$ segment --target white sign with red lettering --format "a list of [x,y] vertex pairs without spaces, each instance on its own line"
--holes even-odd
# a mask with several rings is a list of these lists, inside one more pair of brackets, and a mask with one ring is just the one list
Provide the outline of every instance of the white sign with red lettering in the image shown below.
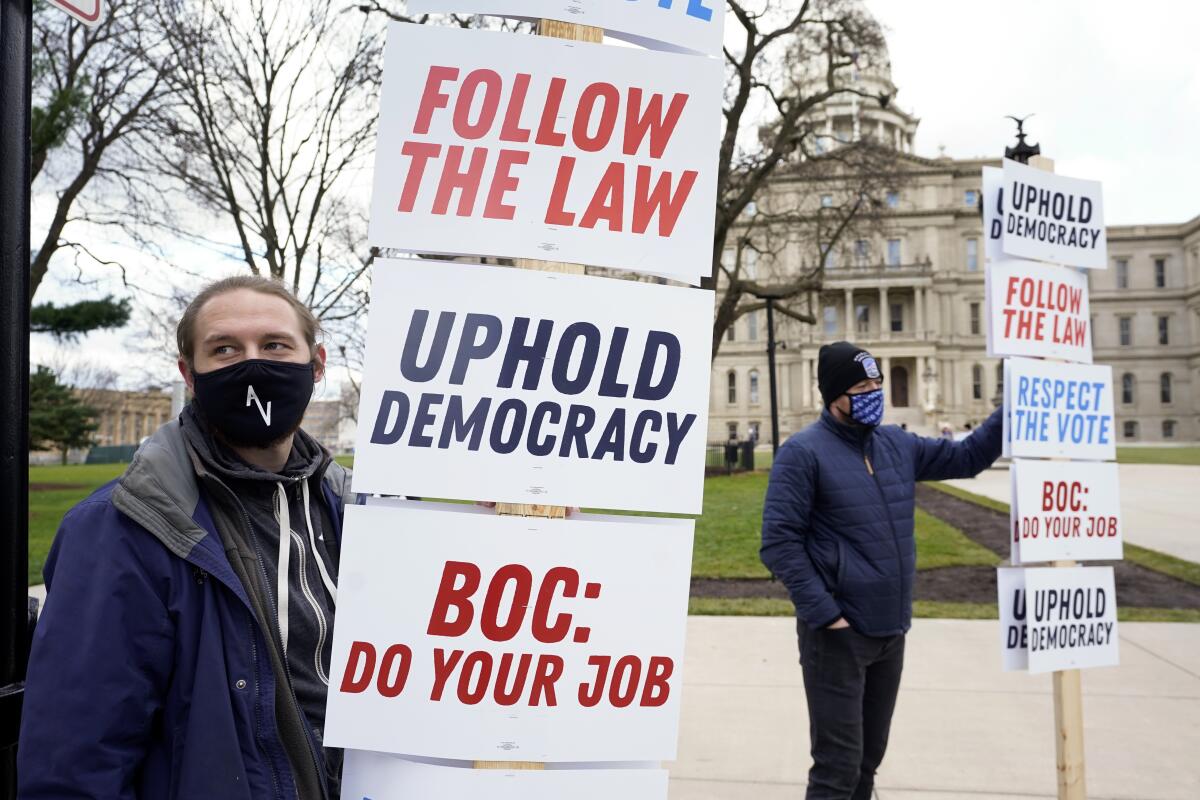
[[1024,573],[1026,569],[1015,567],[998,567],[997,572],[998,604],[1000,627],[1000,637],[1002,670],[1006,672],[1015,671],[1026,671],[1028,667],[1028,631],[1026,623],[1026,607]]
[[1013,490],[1010,517],[1013,533],[1012,563],[1048,562],[1058,560],[1120,560],[1123,556],[1118,466],[1110,462],[1053,462],[1038,460],[1015,459],[1011,468]]
[[428,763],[405,759],[395,755],[357,750],[346,750],[341,795],[348,800],[362,798],[373,800],[541,800],[614,800],[667,800],[668,774],[666,770],[654,768],[635,769],[583,768],[524,770],[496,769],[472,769],[469,764],[459,765]]
[[1119,661],[1116,594],[1113,567],[1047,568],[1024,569],[1027,611],[1029,672],[1034,673],[1117,665]]
[[668,49],[699,53],[711,56],[721,56],[725,13],[724,0],[590,0],[408,0],[407,8],[410,13],[449,12],[489,14],[524,19],[550,19],[603,28],[608,35],[655,49]]
[[1116,460],[1112,370],[1110,366],[1055,363],[1025,358],[1006,358],[1003,363],[1004,383],[1004,457],[1052,458],[1057,457],[1085,460]]
[[1092,336],[1086,275],[1076,270],[1024,260],[1002,260],[988,265],[986,276],[986,292],[988,312],[988,355],[992,357],[1025,356],[1051,358],[1092,364]]
[[353,489],[365,493],[688,513],[701,513],[710,375],[711,291],[624,280],[412,259],[375,263],[358,426]]
[[570,761],[657,761],[675,758],[694,521],[674,518],[651,526],[617,517],[584,521],[495,516],[373,505],[347,507],[325,733],[326,745],[430,757],[473,760]]
[[516,257],[598,265],[669,277],[695,284],[710,272],[724,68],[717,60],[540,37],[514,36],[506,33],[393,23],[388,34],[369,234],[370,244],[412,252]]
[[103,22],[106,15],[106,5],[104,0],[48,0],[52,5],[57,7],[88,27],[96,28]]
[[1010,257],[1031,259],[1093,269],[1107,269],[1107,247],[1101,183],[1058,175],[1005,158],[1003,165],[1002,209],[1003,229],[1003,252]]

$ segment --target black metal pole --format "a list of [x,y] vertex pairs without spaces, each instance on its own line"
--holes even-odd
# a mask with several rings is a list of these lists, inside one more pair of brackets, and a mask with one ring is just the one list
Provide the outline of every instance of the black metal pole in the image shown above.
[[773,308],[775,299],[768,297],[766,302],[768,337],[768,362],[772,447],[773,454],[777,453],[779,442],[778,406],[777,399],[775,355],[776,343],[775,337]]
[[0,108],[3,112],[0,128],[0,798],[15,798],[15,759],[28,645],[28,431],[30,252],[30,120],[32,0],[0,0]]

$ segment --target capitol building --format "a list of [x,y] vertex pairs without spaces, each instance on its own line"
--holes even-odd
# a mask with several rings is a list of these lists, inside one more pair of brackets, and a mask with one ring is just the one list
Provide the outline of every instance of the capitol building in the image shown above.
[[[918,119],[890,103],[885,106],[855,98],[827,102],[813,118],[820,135],[817,149],[833,148],[868,138],[894,150],[895,189],[882,188],[883,206],[870,232],[844,236],[826,258],[823,287],[788,304],[816,318],[815,324],[803,324],[776,313],[776,371],[781,441],[818,418],[823,405],[816,384],[817,355],[821,344],[846,338],[870,351],[881,364],[888,404],[884,420],[930,436],[948,428],[959,433],[983,420],[996,405],[1002,386],[1001,361],[987,357],[983,230],[980,209],[981,167],[1002,165],[1000,159],[925,158],[912,152]],[[1088,271],[1095,363],[1113,366],[1118,444],[1200,441],[1200,218],[1178,223],[1107,227],[1109,269]],[[765,311],[744,314],[728,332],[712,365],[709,442],[755,439],[765,445],[771,436]],[[780,169],[758,203],[770,206],[773,196],[794,198],[801,214],[837,202],[837,187],[796,169]],[[769,283],[803,268],[806,245],[798,235],[783,248],[744,266]],[[865,92],[896,96],[887,61],[854,77]]]

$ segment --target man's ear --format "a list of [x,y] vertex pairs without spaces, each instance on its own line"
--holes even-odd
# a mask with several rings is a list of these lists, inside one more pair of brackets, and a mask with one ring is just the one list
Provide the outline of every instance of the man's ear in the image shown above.
[[314,382],[320,382],[324,377],[327,358],[327,353],[326,348],[322,345],[318,344],[315,350],[313,359],[314,375]]
[[179,358],[177,362],[177,367],[187,386],[188,390],[194,394],[194,381],[193,374],[184,358]]

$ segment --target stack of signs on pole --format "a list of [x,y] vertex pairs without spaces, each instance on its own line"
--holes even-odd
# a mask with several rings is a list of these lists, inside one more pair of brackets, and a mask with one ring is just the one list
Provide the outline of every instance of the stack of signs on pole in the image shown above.
[[722,53],[725,7],[725,0],[624,0],[620,4],[609,0],[409,0],[407,6],[409,13],[462,13],[489,14],[521,19],[549,19],[602,28],[607,35],[654,49],[680,51],[720,57]]
[[626,269],[696,284],[710,272],[712,227],[716,195],[716,144],[719,132],[723,65],[715,59],[504,33],[395,23],[389,28],[368,240],[372,245],[418,253],[532,258]]
[[[1106,269],[1106,243],[1101,190],[1098,182],[1076,180],[1007,160],[1001,169],[983,169],[988,355],[1003,358],[1004,455],[1012,458],[1011,564],[1121,559],[1123,542],[1115,448],[1115,417],[1111,366],[1094,364],[1086,269]],[[1116,664],[1116,607],[1112,568],[1013,568],[998,570],[1002,662],[1004,670],[1050,671]]]
[[[501,516],[481,506],[396,499],[422,497],[697,514],[702,507],[713,292],[665,285],[450,261],[386,258],[375,261],[352,488],[372,498],[346,510],[324,743],[347,750],[343,794],[355,797],[614,797],[665,800],[667,775],[652,764],[676,756],[693,521],[571,514],[568,520]],[[723,70],[718,58],[426,25],[392,24],[387,47],[369,236],[371,245],[418,254],[552,260],[626,270],[696,284],[710,269]],[[719,15],[694,29],[689,11],[709,4],[693,0],[673,15],[661,3],[567,3],[522,3],[525,13],[557,18],[576,6],[602,16],[607,29],[664,38],[669,50],[719,52]],[[463,769],[473,763],[544,763],[549,769],[522,773]],[[476,4],[504,14],[513,3]]]

